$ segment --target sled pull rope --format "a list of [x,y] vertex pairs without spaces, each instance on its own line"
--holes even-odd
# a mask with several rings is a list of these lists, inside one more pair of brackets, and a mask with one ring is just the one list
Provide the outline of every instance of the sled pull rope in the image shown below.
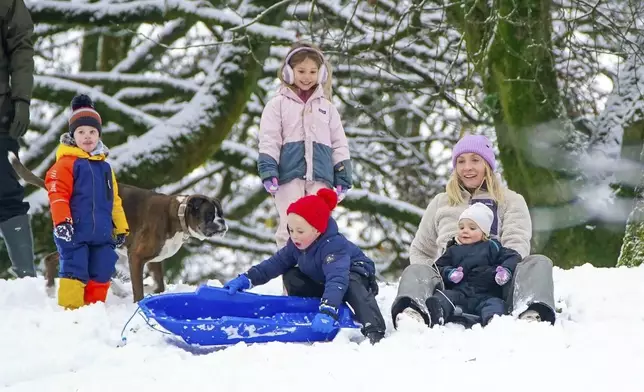
[[[127,342],[127,337],[125,336],[125,332],[127,327],[137,313],[140,314],[143,319],[150,328],[156,331],[164,334],[171,335],[169,332],[159,329],[150,323],[149,319],[145,316],[141,310],[140,306],[138,304],[135,310],[129,318],[123,327],[121,333],[121,337],[120,346],[124,346]],[[145,296],[147,297],[151,295]]]
[[134,312],[129,318],[123,327],[121,333],[120,345],[118,346],[123,346],[127,343],[127,339],[125,335],[125,331],[127,327],[136,314],[140,311],[140,308],[137,304],[137,307]]
[[439,269],[434,262],[431,266],[435,272],[436,272],[439,277],[441,281],[442,287],[445,288],[446,286],[441,273]]
[[452,306],[455,310],[456,308],[456,307],[452,301],[444,294],[442,290],[438,289],[435,290],[440,293]]

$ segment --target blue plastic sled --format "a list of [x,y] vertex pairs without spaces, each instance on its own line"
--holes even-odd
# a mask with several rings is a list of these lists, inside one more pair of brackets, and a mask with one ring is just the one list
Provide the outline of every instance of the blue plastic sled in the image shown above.
[[328,334],[314,332],[311,327],[311,322],[318,310],[320,300],[316,298],[308,298],[285,296],[262,295],[245,292],[229,295],[225,289],[202,285],[195,292],[167,293],[146,297],[139,302],[139,306],[146,318],[154,320],[165,329],[183,339],[186,343],[204,346],[229,345],[240,342],[255,343],[276,341],[285,342],[312,342],[333,340],[341,328],[357,328],[361,326],[353,321],[353,312],[344,304],[339,311],[338,326]]

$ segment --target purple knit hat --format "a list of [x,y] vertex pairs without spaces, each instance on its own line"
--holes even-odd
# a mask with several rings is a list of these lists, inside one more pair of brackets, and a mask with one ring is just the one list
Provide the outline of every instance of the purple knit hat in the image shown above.
[[456,161],[459,156],[465,153],[475,153],[482,157],[489,165],[492,171],[495,171],[496,167],[496,161],[495,154],[492,148],[492,145],[488,138],[482,135],[466,135],[460,139],[454,147],[452,153],[452,160],[453,168],[456,168]]

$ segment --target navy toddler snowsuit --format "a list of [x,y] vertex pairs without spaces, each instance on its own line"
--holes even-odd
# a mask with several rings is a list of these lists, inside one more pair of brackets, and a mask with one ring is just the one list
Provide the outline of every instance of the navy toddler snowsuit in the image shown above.
[[[507,268],[513,275],[517,265],[521,260],[521,256],[514,250],[501,246],[497,240],[493,239],[472,244],[461,245],[456,244],[448,247],[445,253],[436,261],[436,265],[446,286],[444,291],[435,293],[434,297],[438,299],[446,321],[454,314],[454,306],[459,306],[464,312],[481,316],[481,325],[486,325],[494,315],[502,315],[506,313],[507,307],[503,297],[503,288],[496,283],[495,278],[497,265]],[[456,285],[448,279],[450,272],[459,267],[463,268],[464,278]]]

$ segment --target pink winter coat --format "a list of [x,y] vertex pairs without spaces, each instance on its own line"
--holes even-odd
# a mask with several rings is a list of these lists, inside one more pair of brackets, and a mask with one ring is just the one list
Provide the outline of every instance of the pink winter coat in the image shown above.
[[306,103],[289,87],[282,86],[277,95],[268,102],[261,116],[259,135],[259,153],[258,164],[259,176],[263,180],[273,177],[277,177],[281,185],[299,177],[311,181],[320,181],[332,186],[340,185],[347,189],[351,187],[351,164],[348,144],[339,113],[332,103],[324,97],[322,88],[318,86]]

